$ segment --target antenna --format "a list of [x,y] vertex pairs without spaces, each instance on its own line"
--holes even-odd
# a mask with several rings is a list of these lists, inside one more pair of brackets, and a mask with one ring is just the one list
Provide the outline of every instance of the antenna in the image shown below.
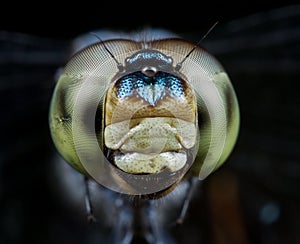
[[183,63],[200,44],[206,37],[214,28],[218,23],[218,21],[214,23],[206,33],[195,45],[183,59],[183,60],[176,65],[175,70],[178,71],[181,69]]
[[113,54],[107,47],[104,42],[96,33],[92,32],[89,33],[93,35],[103,44],[103,45],[105,49],[109,54],[115,61],[117,64],[117,68],[118,66],[119,71],[123,71],[124,70],[124,66],[117,60]]

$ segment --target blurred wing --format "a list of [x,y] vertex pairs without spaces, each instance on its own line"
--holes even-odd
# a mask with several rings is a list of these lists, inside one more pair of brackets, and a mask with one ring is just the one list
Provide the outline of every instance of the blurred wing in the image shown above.
[[[1,129],[3,129],[1,145],[1,155],[4,155],[5,160],[16,160],[23,153],[27,156],[21,159],[29,161],[27,154],[30,150],[36,153],[31,155],[31,160],[36,160],[36,155],[43,156],[48,147],[46,143],[45,137],[48,137],[48,125],[47,116],[50,98],[55,84],[54,79],[55,74],[59,67],[64,64],[67,48],[67,42],[51,40],[35,37],[24,34],[16,33],[0,32],[0,76],[1,108],[2,114],[1,125]],[[44,150],[37,149],[36,146],[45,146]]]
[[[203,46],[220,60],[228,74],[236,91],[240,107],[241,119],[240,134],[232,154],[219,170],[204,182],[204,186],[207,205],[209,210],[201,215],[191,217],[195,222],[205,215],[210,220],[207,224],[212,232],[209,238],[214,243],[285,243],[289,242],[295,243],[300,241],[297,229],[300,223],[299,219],[300,215],[300,129],[299,125],[300,115],[299,109],[300,99],[299,93],[300,83],[300,5],[294,5],[259,13],[226,23],[221,23],[203,42]],[[197,33],[193,33],[189,36],[194,40],[198,38]],[[200,202],[194,204],[194,208],[199,208]]]
[[299,121],[300,117],[299,108],[300,68],[299,64],[300,58],[300,5],[296,5],[257,14],[225,24],[220,27],[219,38],[216,33],[213,40],[209,42],[204,46],[219,58],[224,65],[234,84],[240,104],[241,114],[241,124],[240,135],[235,152],[230,161],[230,166],[239,172],[249,176],[252,175],[263,181],[265,186],[276,191],[288,196],[300,197],[297,185],[300,183],[300,165],[299,158],[300,134]]
[[[19,33],[0,32],[0,73],[1,125],[0,164],[1,208],[0,212],[1,218],[0,239],[1,243],[21,242],[22,240],[32,242],[43,242],[47,235],[47,230],[41,226],[51,226],[51,219],[55,212],[48,183],[48,174],[50,167],[50,158],[54,152],[49,135],[48,116],[49,103],[55,83],[54,76],[60,66],[64,64],[67,57],[68,41],[52,40],[41,38]],[[51,182],[55,181],[55,177],[50,174]],[[28,233],[37,233],[32,236]]]

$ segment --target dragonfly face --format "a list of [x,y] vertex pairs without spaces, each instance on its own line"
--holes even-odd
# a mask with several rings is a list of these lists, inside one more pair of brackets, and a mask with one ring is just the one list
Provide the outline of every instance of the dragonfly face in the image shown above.
[[[203,42],[204,46],[221,60],[234,84],[241,105],[242,129],[235,151],[220,169],[206,178],[201,186],[195,190],[183,226],[169,229],[178,217],[185,199],[188,180],[183,180],[165,197],[150,201],[158,217],[150,219],[147,210],[136,216],[136,207],[122,204],[115,210],[116,201],[120,198],[136,199],[140,196],[133,197],[101,187],[100,181],[95,174],[89,182],[94,216],[100,221],[96,228],[85,223],[85,193],[84,176],[71,168],[53,150],[47,129],[48,123],[43,119],[48,116],[50,98],[53,93],[51,116],[52,135],[61,154],[75,168],[89,176],[93,171],[85,166],[83,151],[92,156],[92,142],[86,141],[72,143],[72,138],[81,139],[75,130],[81,126],[72,124],[81,120],[73,112],[76,99],[85,97],[79,91],[91,94],[100,92],[83,86],[83,79],[90,71],[87,66],[105,67],[112,70],[112,74],[106,79],[107,83],[122,81],[117,65],[103,46],[93,35],[87,34],[96,44],[81,51],[76,48],[76,54],[69,62],[74,64],[76,55],[78,62],[77,73],[64,70],[60,78],[54,96],[52,79],[55,70],[65,64],[65,58],[69,53],[69,47],[73,47],[73,41],[43,38],[31,35],[4,31],[0,32],[1,68],[1,95],[3,102],[1,170],[2,216],[1,240],[37,243],[46,238],[50,243],[59,243],[68,240],[86,243],[113,243],[106,239],[113,228],[113,233],[135,233],[136,228],[121,232],[131,219],[144,219],[154,223],[162,219],[154,229],[167,230],[178,243],[205,243],[221,240],[233,243],[245,243],[250,240],[257,243],[273,242],[294,244],[298,237],[300,209],[299,174],[299,102],[299,22],[300,4],[251,15],[222,24]],[[205,54],[200,58],[201,49],[197,48],[186,60],[175,76],[192,86],[197,102],[197,115],[199,135],[196,141],[199,152],[186,174],[197,180],[201,169],[208,164],[210,140],[204,141],[205,135],[217,138],[206,125],[212,126],[209,119],[208,104],[214,104],[205,98],[206,91],[197,89],[197,82],[191,82],[197,74],[194,64],[199,63],[203,70],[210,66]],[[103,117],[105,98],[92,118],[98,146],[106,157],[108,163],[116,169],[114,175],[117,180],[120,172],[127,173],[114,164],[113,157],[124,149],[108,149],[100,139],[101,128],[105,132]],[[99,33],[105,44],[121,64],[125,67],[126,60],[141,50],[131,51],[126,44],[114,47],[118,38],[114,36],[109,40]],[[183,42],[172,45],[157,50],[172,59],[174,67],[187,55],[186,48],[179,48]],[[161,176],[160,172],[139,174],[128,173],[120,185],[129,185],[135,176],[144,176],[147,181],[150,175]],[[198,28],[191,33],[184,31],[181,36],[196,41],[202,36]],[[106,72],[99,72],[98,78],[99,82]],[[175,52],[181,53],[181,57],[176,58]],[[143,70],[133,70],[130,75]],[[86,96],[85,102],[94,97]],[[74,228],[81,230],[74,235]],[[203,96],[202,103],[199,99],[199,94]],[[210,72],[213,78],[217,73]],[[231,107],[224,103],[224,108]],[[93,240],[96,235],[99,241]],[[152,43],[153,39],[145,42]]]
[[175,185],[185,176],[195,176],[203,179],[220,166],[232,151],[238,134],[239,124],[239,112],[237,99],[229,78],[219,62],[205,50],[179,38],[148,39],[141,41],[128,38],[126,39],[112,39],[92,44],[76,53],[70,60],[59,77],[52,99],[49,118],[51,134],[56,147],[65,160],[78,171],[92,178],[106,187],[118,192],[135,195],[146,195],[165,191]]

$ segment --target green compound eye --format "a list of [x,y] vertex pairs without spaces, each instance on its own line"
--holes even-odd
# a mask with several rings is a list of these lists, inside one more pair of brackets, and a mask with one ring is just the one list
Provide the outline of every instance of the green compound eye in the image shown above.
[[[184,176],[193,176],[203,179],[222,165],[230,154],[236,142],[239,130],[239,109],[236,94],[229,78],[222,66],[211,54],[189,42],[178,38],[138,42],[140,41],[115,39],[96,43],[81,50],[70,59],[59,78],[52,98],[49,117],[50,129],[54,143],[62,157],[76,170],[94,179],[99,183],[115,191],[130,194],[147,194],[163,191],[178,183]],[[193,49],[188,58],[187,54]]]

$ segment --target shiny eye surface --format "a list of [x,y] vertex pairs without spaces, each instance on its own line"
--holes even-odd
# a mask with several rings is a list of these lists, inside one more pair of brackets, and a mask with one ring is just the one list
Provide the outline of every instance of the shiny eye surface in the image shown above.
[[[132,236],[133,243],[140,243],[147,238],[151,244],[154,237],[160,243],[209,243],[213,242],[240,243],[295,243],[299,235],[300,198],[299,103],[299,41],[300,5],[287,6],[288,2],[281,2],[282,8],[271,9],[268,2],[268,10],[259,4],[262,12],[225,22],[223,15],[234,17],[231,13],[244,16],[243,11],[229,10],[212,7],[210,12],[193,8],[184,2],[188,9],[196,11],[194,15],[187,11],[190,18],[182,18],[182,11],[174,18],[174,12],[156,12],[155,17],[152,10],[159,10],[153,4],[139,11],[124,12],[124,22],[114,21],[118,28],[129,28],[128,17],[137,25],[143,24],[135,19],[138,14],[148,17],[153,16],[156,22],[163,25],[172,22],[175,30],[183,37],[196,43],[203,35],[211,21],[220,20],[217,27],[200,43],[223,64],[235,88],[240,106],[241,128],[237,143],[229,157],[220,168],[203,180],[198,180],[197,169],[193,177],[187,176],[194,171],[195,160],[190,169],[172,192],[157,199],[121,194],[110,190],[85,176],[72,169],[58,153],[50,137],[48,121],[50,99],[59,74],[70,57],[70,49],[81,38],[78,23],[82,24],[85,29],[83,34],[95,43],[100,41],[89,33],[89,25],[97,28],[108,27],[106,21],[101,22],[101,9],[87,7],[96,11],[95,18],[82,18],[80,12],[64,11],[63,19],[59,19],[55,10],[55,18],[50,18],[58,23],[53,27],[28,24],[27,17],[15,24],[7,19],[3,24],[7,26],[16,25],[18,31],[23,25],[29,33],[10,32],[9,29],[0,31],[2,120],[1,183],[1,217],[2,223],[0,243],[38,243],[45,242],[52,243],[125,243]],[[160,70],[150,65],[122,76],[114,77],[116,83],[126,76],[139,72],[149,76],[161,72],[175,77],[183,84],[188,81],[187,77]],[[102,110],[98,109],[94,115],[95,127],[91,131],[88,124],[81,127],[88,133],[95,131],[97,136],[103,127]],[[105,146],[104,154],[111,165],[122,172],[114,162],[114,155],[122,155],[120,149],[109,149]],[[90,213],[85,206],[87,195],[91,198],[92,212],[98,222],[91,225],[85,220]],[[77,118],[68,115],[69,107],[54,121],[67,125]],[[181,226],[175,225],[187,200],[187,195],[191,199],[186,216]],[[209,120],[204,116],[198,116],[198,124],[204,124]],[[107,42],[103,34],[95,30],[91,30]],[[120,19],[119,13],[110,15],[113,20]],[[198,187],[194,188],[188,183],[195,180]],[[127,58],[117,61],[125,66]],[[140,198],[141,205],[145,203],[146,208],[137,207]],[[83,46],[77,47],[72,53],[78,53]],[[92,111],[93,107],[87,106],[84,112]],[[140,235],[141,226],[148,230]],[[129,179],[139,175],[131,173]],[[115,242],[111,240],[116,236],[120,237]],[[67,12],[73,16],[66,19]],[[167,57],[174,56],[165,51]],[[242,5],[250,12],[249,6]],[[131,9],[133,5],[124,3]],[[184,61],[181,68],[187,67]]]
[[[95,43],[76,52],[66,65],[58,80],[51,102],[49,118],[51,134],[55,145],[62,156],[72,167],[110,189],[123,193],[137,195],[149,194],[163,191],[175,185],[185,176],[195,176],[203,180],[224,163],[234,147],[239,132],[239,111],[237,97],[228,75],[220,63],[210,54],[202,48],[180,38],[153,39],[153,40],[113,39]],[[191,55],[186,56],[192,50]]]

